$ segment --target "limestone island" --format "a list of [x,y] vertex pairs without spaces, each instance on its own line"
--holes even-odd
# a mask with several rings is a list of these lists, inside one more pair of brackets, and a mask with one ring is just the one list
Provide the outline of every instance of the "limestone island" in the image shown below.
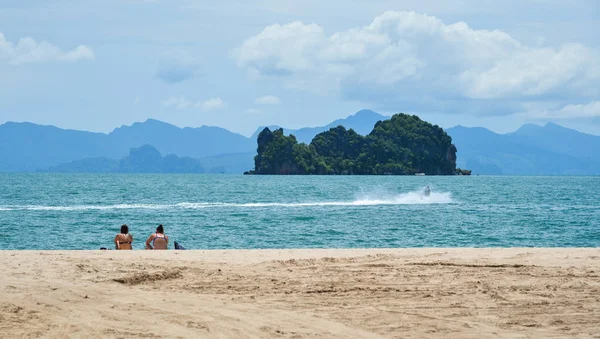
[[255,169],[243,174],[299,175],[460,175],[470,175],[472,171],[456,168],[456,156],[457,150],[450,136],[440,127],[421,120],[418,116],[400,113],[393,115],[390,120],[378,121],[370,133],[364,136],[342,126],[336,127],[315,136],[309,144],[299,143],[294,135],[285,136],[282,129],[272,130],[265,128],[257,137],[258,148],[255,158]]

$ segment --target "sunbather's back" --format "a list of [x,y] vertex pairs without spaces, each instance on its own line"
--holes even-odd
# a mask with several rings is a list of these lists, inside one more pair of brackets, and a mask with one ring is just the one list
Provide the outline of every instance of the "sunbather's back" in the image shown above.
[[132,250],[132,243],[133,237],[129,234],[118,234],[115,239],[116,249],[119,250]]
[[146,249],[162,250],[166,250],[168,245],[168,238],[164,233],[164,229],[162,224],[157,227],[155,234],[154,232],[147,240],[146,243]]
[[130,242],[126,242],[124,243],[120,243],[118,250],[132,250],[132,246]]
[[153,240],[153,248],[156,250],[166,250],[167,248],[168,242],[168,238],[166,235],[162,234],[156,234],[155,238]]

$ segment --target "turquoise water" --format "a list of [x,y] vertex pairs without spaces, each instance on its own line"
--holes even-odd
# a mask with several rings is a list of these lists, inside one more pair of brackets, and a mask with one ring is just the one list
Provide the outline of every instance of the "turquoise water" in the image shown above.
[[[144,249],[143,243],[160,222],[164,225],[167,235],[190,249],[255,248],[454,247],[597,247],[600,243],[600,177],[538,177],[474,176],[470,177],[326,176],[288,176],[101,174],[0,174],[0,249],[95,249],[114,246],[112,241],[121,224],[127,223],[134,238],[134,249]],[[432,195],[424,198],[421,193],[426,184],[432,187]]]

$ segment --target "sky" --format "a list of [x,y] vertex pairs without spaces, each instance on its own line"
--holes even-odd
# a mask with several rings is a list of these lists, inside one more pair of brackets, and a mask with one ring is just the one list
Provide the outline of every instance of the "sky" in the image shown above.
[[9,121],[26,121],[65,128],[102,132],[151,118],[183,127],[218,126],[249,136],[261,125],[276,125],[292,128],[323,125],[365,108],[389,115],[400,112],[410,113],[446,128],[457,125],[486,127],[501,134],[513,131],[525,123],[554,123],[600,136],[600,1],[590,0],[452,0],[353,0],[252,1],[224,0],[217,2],[194,0],[43,0],[1,0],[0,5],[0,124]]

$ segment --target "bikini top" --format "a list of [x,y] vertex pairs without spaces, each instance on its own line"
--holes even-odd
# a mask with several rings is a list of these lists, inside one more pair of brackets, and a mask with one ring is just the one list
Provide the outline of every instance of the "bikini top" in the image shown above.
[[[165,235],[163,234],[156,233],[155,235],[155,239],[154,237],[152,241],[153,245],[154,245],[155,240],[158,239],[165,239],[163,240],[167,241],[167,239]],[[162,235],[160,238],[159,235]]]

